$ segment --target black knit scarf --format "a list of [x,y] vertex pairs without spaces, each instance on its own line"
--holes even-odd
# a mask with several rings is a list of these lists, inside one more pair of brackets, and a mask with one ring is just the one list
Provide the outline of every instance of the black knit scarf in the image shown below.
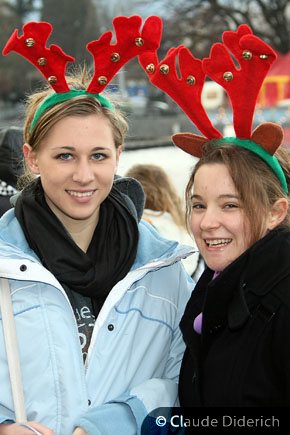
[[102,304],[112,287],[128,273],[135,259],[138,241],[138,226],[136,221],[125,206],[124,196],[114,187],[105,201],[101,204],[99,221],[97,225],[90,244],[86,253],[77,246],[63,225],[47,205],[40,179],[38,179],[28,187],[23,190],[15,205],[15,214],[23,230],[29,245],[39,257],[42,263],[59,281],[64,287],[91,298],[96,301],[98,306]]

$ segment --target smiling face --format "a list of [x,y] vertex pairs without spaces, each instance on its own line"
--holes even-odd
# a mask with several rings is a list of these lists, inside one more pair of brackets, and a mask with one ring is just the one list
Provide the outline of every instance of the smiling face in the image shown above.
[[65,227],[71,226],[72,221],[82,221],[85,225],[90,222],[98,223],[100,205],[109,194],[111,190],[121,151],[121,146],[116,149],[110,122],[104,116],[97,114],[92,114],[85,116],[67,116],[56,123],[42,141],[37,151],[33,151],[28,144],[24,145],[24,155],[31,171],[35,174],[40,175],[47,203]]
[[214,163],[212,164],[204,164],[198,169],[195,175],[192,199],[191,228],[200,252],[209,268],[216,271],[221,271],[225,268],[245,251],[249,248],[251,238],[249,221],[246,217],[238,194],[228,170],[224,164]]

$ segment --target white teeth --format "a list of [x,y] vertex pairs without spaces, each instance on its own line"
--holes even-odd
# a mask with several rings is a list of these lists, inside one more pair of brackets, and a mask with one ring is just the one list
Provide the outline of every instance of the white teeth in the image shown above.
[[68,190],[67,192],[72,196],[81,197],[89,197],[93,195],[94,191],[83,192],[71,191]]
[[210,247],[215,246],[224,246],[228,244],[233,240],[231,239],[215,239],[213,240],[205,240],[206,244]]

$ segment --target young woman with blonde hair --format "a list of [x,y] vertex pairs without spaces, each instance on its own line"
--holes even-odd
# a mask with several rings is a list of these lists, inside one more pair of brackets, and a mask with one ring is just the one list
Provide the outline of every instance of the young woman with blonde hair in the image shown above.
[[[0,435],[25,435],[36,433],[44,435],[110,435],[115,433],[126,435],[139,433],[144,419],[151,410],[160,406],[173,406],[177,399],[179,369],[184,349],[179,323],[186,302],[193,288],[193,283],[179,263],[190,251],[158,236],[151,226],[140,220],[143,211],[144,195],[140,184],[132,179],[116,177],[128,124],[119,109],[108,96],[89,90],[91,78],[72,76],[55,91],[48,89],[32,94],[28,99],[25,119],[23,151],[28,172],[27,183],[15,201],[15,205],[0,221],[0,279],[10,286],[14,315],[18,336],[26,421],[19,421],[9,379],[8,362],[1,331],[0,338]],[[49,29],[46,23],[28,23],[24,29],[24,35],[17,39],[14,33],[9,44],[16,44],[16,48],[30,56],[37,50],[35,64],[49,68],[48,81],[57,86],[60,82],[59,71],[64,54],[56,47],[42,49],[45,56],[39,57],[39,45]],[[129,32],[131,38],[121,37],[123,45],[127,41],[126,52],[138,53],[147,42],[148,34],[143,37],[138,30],[142,19],[120,17],[118,30],[122,33]],[[108,79],[103,75],[92,84],[98,89]],[[55,62],[55,75],[50,75],[50,63]],[[108,41],[101,40],[101,56]],[[109,63],[110,68],[115,68],[116,55]]]

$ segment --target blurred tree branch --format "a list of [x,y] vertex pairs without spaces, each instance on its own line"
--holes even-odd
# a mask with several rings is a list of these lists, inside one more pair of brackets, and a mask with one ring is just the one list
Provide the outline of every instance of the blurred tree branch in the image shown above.
[[193,49],[195,54],[203,56],[208,54],[208,51],[214,41],[220,40],[223,31],[229,29],[235,29],[239,24],[246,23],[252,28],[254,33],[262,38],[273,46],[278,51],[282,53],[287,53],[290,49],[290,4],[288,0],[250,0],[238,1],[216,0],[180,0],[178,3],[174,0],[160,0],[166,7],[166,14],[164,15],[165,25],[165,40],[168,47],[182,43],[182,39],[186,41],[186,45]]

